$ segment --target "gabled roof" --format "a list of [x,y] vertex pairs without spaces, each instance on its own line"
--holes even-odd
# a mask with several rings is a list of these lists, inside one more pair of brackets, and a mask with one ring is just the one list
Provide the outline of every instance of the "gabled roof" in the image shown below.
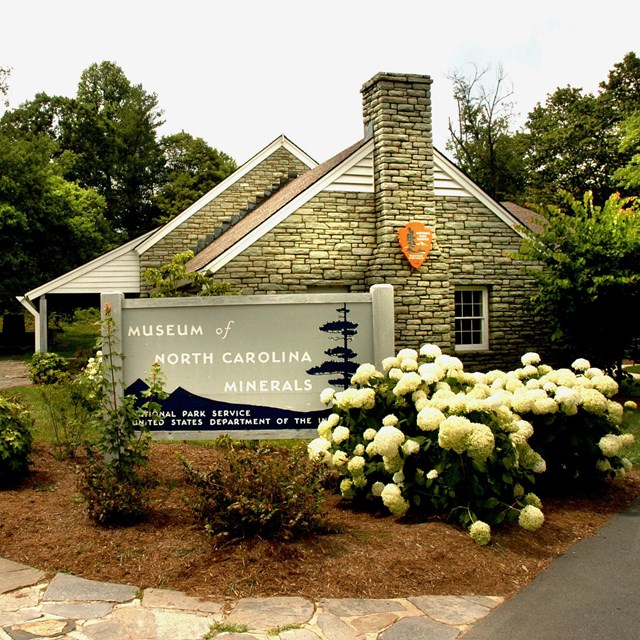
[[264,202],[199,253],[187,264],[187,270],[192,271],[206,269],[215,271],[220,268],[248,246],[261,237],[312,197],[318,193],[340,173],[372,150],[373,141],[361,140],[325,162],[310,170],[288,184]]
[[[287,217],[332,183],[335,179],[368,155],[373,153],[373,140],[369,139],[357,142],[332,158],[305,173],[265,201],[252,212],[224,233],[194,257],[187,265],[188,271],[207,270],[215,272],[256,241]],[[510,211],[489,196],[450,160],[434,148],[434,161],[436,168],[450,183],[454,183],[459,195],[471,196],[476,198],[513,230],[521,235],[521,220],[513,215]],[[373,183],[373,167],[371,166],[371,183]]]
[[[17,298],[21,301],[25,299],[32,301],[48,293],[55,293],[66,288],[74,282],[79,280],[84,276],[119,260],[134,252],[136,248],[140,243],[145,241],[155,231],[151,231],[120,246],[42,285]],[[109,290],[119,285],[112,281],[105,282],[103,288],[92,287],[90,291],[85,291],[91,293]],[[139,267],[136,274],[139,280]]]
[[158,229],[136,248],[137,252],[141,254],[145,252],[189,218],[243,177],[280,148],[284,148],[297,158],[304,164],[311,169],[317,166],[317,162],[291,141],[285,135],[281,135],[238,168],[234,172],[173,219]]
[[536,233],[540,233],[544,229],[545,220],[544,216],[532,210],[512,202],[504,201],[501,204],[520,221],[521,224]]
[[[217,197],[280,148],[284,148],[312,170],[318,163],[285,136],[281,135],[253,156],[233,173],[176,217],[166,224],[124,244],[18,297],[21,302],[31,301],[50,293],[72,293],[99,292],[116,288],[127,293],[140,293],[140,256],[209,202]],[[100,272],[104,283],[97,286],[95,277]],[[122,274],[122,280],[118,279]]]

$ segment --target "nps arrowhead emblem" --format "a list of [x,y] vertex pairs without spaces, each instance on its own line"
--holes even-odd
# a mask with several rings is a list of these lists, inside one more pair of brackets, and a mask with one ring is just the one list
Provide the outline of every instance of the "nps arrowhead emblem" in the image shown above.
[[403,253],[413,268],[418,269],[423,263],[428,255],[432,245],[433,231],[420,222],[413,221],[408,223],[403,227],[398,230],[398,238]]

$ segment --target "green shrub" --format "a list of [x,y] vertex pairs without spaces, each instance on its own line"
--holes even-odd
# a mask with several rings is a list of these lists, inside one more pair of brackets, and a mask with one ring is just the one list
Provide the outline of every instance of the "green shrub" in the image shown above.
[[191,503],[196,518],[217,542],[258,536],[271,539],[288,540],[324,530],[321,508],[326,495],[322,485],[322,470],[308,458],[303,446],[292,449],[261,444],[255,447],[237,449],[229,447],[224,467],[205,471],[196,470],[189,462],[182,460],[190,484],[196,489],[196,496]]
[[20,403],[12,401],[0,396],[0,484],[6,484],[18,479],[27,472],[31,461],[31,455],[33,444],[31,429],[33,425],[33,420],[28,412]]
[[48,353],[38,352],[33,355],[29,365],[29,377],[34,384],[54,384],[61,381],[67,377],[67,362],[65,358],[58,354],[52,352]]
[[134,524],[144,519],[148,510],[149,498],[149,490],[155,483],[154,478],[137,467],[129,470],[118,470],[101,456],[96,450],[88,449],[88,462],[80,467],[78,489],[86,503],[88,516],[96,523],[105,526],[124,526]]
[[[544,476],[550,467],[552,476],[576,468],[576,451],[585,459],[580,460],[580,481],[623,473],[630,463],[618,454],[634,437],[618,433],[623,408],[606,397],[618,388],[614,380],[595,371],[592,378],[565,370],[559,372],[540,364],[537,354],[524,354],[522,368],[510,372],[466,373],[460,359],[442,353],[436,345],[425,345],[418,351],[403,348],[395,357],[385,359],[382,373],[369,364],[361,365],[352,378],[352,386],[340,393],[328,388],[320,397],[334,412],[318,426],[319,437],[307,446],[312,459],[324,462],[341,475],[340,490],[343,499],[385,508],[398,517],[407,513],[436,514],[470,529],[473,539],[484,545],[490,540],[490,525],[517,520],[526,530],[536,530],[544,520],[540,501],[534,492],[536,479]],[[566,433],[550,455],[553,420],[559,420]],[[539,432],[536,444],[549,455],[549,464],[533,445],[536,428]]]

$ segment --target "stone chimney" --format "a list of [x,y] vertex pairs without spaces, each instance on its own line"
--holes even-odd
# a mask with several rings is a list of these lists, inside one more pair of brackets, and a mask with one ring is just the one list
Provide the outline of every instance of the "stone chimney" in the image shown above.
[[433,152],[430,91],[432,79],[424,75],[379,73],[362,86],[365,137],[374,139],[374,176],[377,240],[377,245],[369,265],[369,276],[367,284],[387,283],[395,285],[396,341],[397,346],[416,346],[418,342],[432,341],[447,344],[450,339],[450,322],[448,318],[451,308],[448,298],[448,269],[441,257],[435,232],[431,253],[420,269],[414,269],[406,260],[399,245],[397,230],[410,222],[417,220],[436,232],[436,210],[434,190],[434,156]]

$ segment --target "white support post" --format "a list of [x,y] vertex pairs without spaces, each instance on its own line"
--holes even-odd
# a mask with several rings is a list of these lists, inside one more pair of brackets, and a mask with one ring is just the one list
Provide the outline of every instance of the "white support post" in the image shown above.
[[35,347],[37,352],[47,353],[48,349],[48,322],[47,303],[46,296],[42,295],[39,299],[39,312],[35,324],[35,339],[36,343]]
[[395,355],[395,339],[393,286],[388,284],[376,284],[371,287],[370,291],[372,298],[372,303],[374,354],[375,366],[380,369],[382,364],[382,360]]

